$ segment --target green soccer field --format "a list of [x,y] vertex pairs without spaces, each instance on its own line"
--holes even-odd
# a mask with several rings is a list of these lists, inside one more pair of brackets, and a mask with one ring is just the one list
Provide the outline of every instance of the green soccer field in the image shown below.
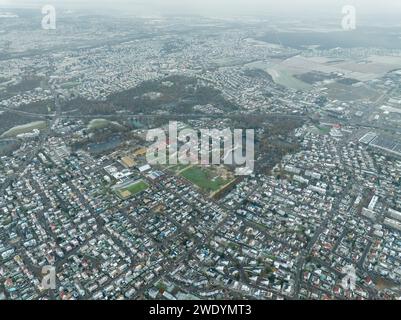
[[125,189],[132,193],[133,194],[135,194],[143,191],[147,189],[149,186],[148,184],[142,181],[139,182],[132,185]]
[[142,181],[138,181],[122,189],[116,190],[117,194],[122,198],[125,199],[130,197],[143,191],[144,191],[149,188],[149,186],[146,182]]

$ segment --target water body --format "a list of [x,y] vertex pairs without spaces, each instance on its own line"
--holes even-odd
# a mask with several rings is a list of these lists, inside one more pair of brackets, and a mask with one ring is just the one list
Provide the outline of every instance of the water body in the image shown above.
[[285,68],[280,68],[280,66],[275,66],[277,67],[268,68],[267,71],[271,76],[273,78],[274,82],[283,86],[287,88],[291,88],[297,90],[308,90],[312,88],[310,85],[294,77],[289,71],[285,70]]
[[110,137],[110,139],[103,141],[99,143],[93,143],[88,145],[88,151],[92,153],[93,154],[100,154],[105,152],[110,151],[118,147],[121,143],[121,137],[117,135],[115,135]]
[[17,140],[0,140],[0,156],[9,155],[14,151],[18,149],[20,144],[19,143]]

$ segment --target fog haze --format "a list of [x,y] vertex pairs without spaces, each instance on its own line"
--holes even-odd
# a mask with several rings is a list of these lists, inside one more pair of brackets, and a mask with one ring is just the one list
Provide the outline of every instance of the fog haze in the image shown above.
[[80,10],[95,13],[108,13],[141,16],[186,15],[195,15],[219,17],[225,17],[253,15],[281,18],[322,20],[336,18],[341,14],[341,10],[344,5],[354,5],[357,10],[359,20],[377,25],[387,23],[400,24],[401,8],[401,0],[383,0],[379,2],[374,0],[117,0],[113,1],[105,0],[0,0],[0,7],[37,8],[46,4],[50,4],[63,9]]

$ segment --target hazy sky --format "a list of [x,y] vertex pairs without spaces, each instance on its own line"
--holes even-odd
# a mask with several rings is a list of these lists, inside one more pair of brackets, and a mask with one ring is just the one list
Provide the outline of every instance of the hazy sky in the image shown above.
[[32,6],[37,7],[46,4],[51,4],[62,7],[69,7],[73,9],[112,9],[126,13],[142,15],[145,14],[194,14],[214,16],[269,14],[288,16],[300,15],[301,16],[317,16],[320,14],[336,14],[341,11],[342,6],[348,4],[355,5],[359,13],[366,16],[379,16],[383,19],[385,14],[392,15],[398,14],[401,23],[401,0],[0,0],[0,6]]

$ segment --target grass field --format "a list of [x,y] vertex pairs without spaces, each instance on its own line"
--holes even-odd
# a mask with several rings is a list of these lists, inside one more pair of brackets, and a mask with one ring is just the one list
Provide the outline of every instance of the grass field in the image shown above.
[[121,126],[118,122],[106,120],[107,119],[94,119],[90,121],[88,125],[88,129],[91,130],[101,129],[109,127],[121,127]]
[[329,134],[331,130],[331,128],[322,126],[316,126],[320,133],[324,135],[327,134]]
[[3,133],[0,137],[14,137],[20,134],[32,132],[34,129],[43,130],[47,128],[47,123],[44,121],[37,121],[35,122],[29,123],[27,124],[14,127],[7,131]]
[[327,85],[327,93],[329,98],[338,100],[343,101],[351,101],[365,99],[375,100],[379,98],[380,95],[374,90],[365,86],[356,87],[343,84],[339,83],[332,83]]
[[185,178],[197,186],[201,189],[206,192],[214,192],[220,190],[224,186],[228,184],[233,179],[224,179],[211,169],[203,167],[192,166],[187,169],[182,171],[181,176]]
[[149,185],[145,182],[141,180],[142,181],[138,181],[126,187],[121,189],[117,189],[116,191],[119,196],[124,199],[128,198],[143,191],[144,191],[149,188]]

